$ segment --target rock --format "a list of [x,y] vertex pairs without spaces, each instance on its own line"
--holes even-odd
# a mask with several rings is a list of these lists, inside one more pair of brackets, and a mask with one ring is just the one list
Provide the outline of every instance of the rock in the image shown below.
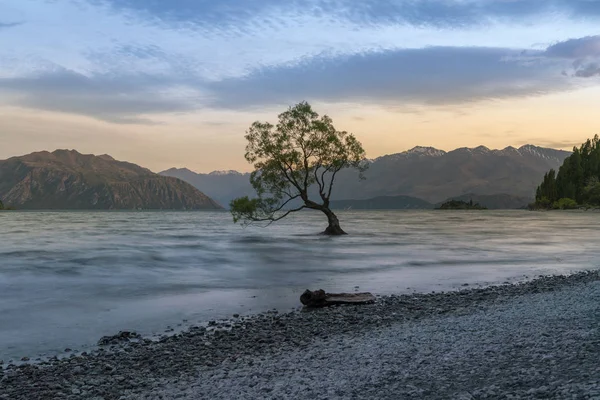
[[375,302],[375,296],[368,292],[358,293],[327,293],[321,289],[314,291],[307,290],[299,297],[302,304],[308,307],[323,307],[340,304],[367,304]]
[[103,336],[98,342],[98,346],[102,346],[114,344],[118,344],[121,342],[127,342],[132,339],[142,339],[141,335],[135,332],[121,331],[117,334],[112,336]]
[[303,305],[311,307],[321,307],[325,306],[327,296],[324,290],[321,289],[314,291],[307,290],[301,295],[300,300]]
[[[174,398],[180,392],[187,398],[229,399],[234,398],[448,398],[464,399],[577,398],[600,398],[600,387],[597,382],[596,299],[600,291],[600,272],[564,278],[549,278],[506,287],[465,289],[433,295],[422,293],[377,297],[376,305],[335,307],[309,312],[275,314],[271,311],[241,318],[233,323],[218,321],[213,334],[204,335],[205,327],[190,327],[191,335],[176,335],[160,341],[145,339],[121,347],[93,349],[87,357],[52,357],[40,365],[0,366],[0,400],[61,399],[111,400],[115,399]],[[370,380],[390,374],[394,385],[363,385],[361,381],[352,381],[358,376]],[[553,324],[546,315],[564,316],[564,309],[574,314],[569,324]],[[536,288],[545,293],[544,300],[524,297]],[[522,324],[524,314],[528,318],[540,316],[529,324]],[[323,303],[336,295],[322,292]],[[405,367],[408,360],[418,363],[418,368]],[[337,367],[346,363],[354,363],[352,370]],[[549,291],[581,283],[574,289]],[[233,325],[230,332],[220,329],[228,324]],[[449,314],[438,321],[437,314]],[[575,364],[573,353],[579,357]]]

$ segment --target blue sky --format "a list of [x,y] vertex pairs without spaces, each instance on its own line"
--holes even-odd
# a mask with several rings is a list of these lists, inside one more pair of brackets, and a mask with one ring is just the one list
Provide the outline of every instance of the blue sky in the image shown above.
[[[96,153],[107,152],[157,169],[179,163],[199,170],[242,166],[244,128],[254,119],[272,119],[280,110],[303,99],[312,102],[362,139],[370,155],[398,151],[417,144],[431,144],[444,149],[477,143],[498,146],[543,139],[540,131],[555,125],[549,118],[532,121],[530,115],[555,114],[548,107],[569,111],[578,122],[568,132],[550,131],[546,143],[571,145],[600,131],[586,120],[585,105],[598,99],[600,78],[600,1],[464,0],[434,1],[383,0],[377,1],[323,0],[287,1],[261,0],[1,0],[0,5],[0,133],[10,145],[0,150],[0,158],[55,145]],[[516,103],[531,109],[531,114],[521,121],[506,117],[506,126],[485,129],[485,119],[497,125],[499,112],[509,113]],[[450,142],[439,132],[455,114],[462,116],[448,129],[460,138]],[[198,148],[204,162],[188,150],[190,144]],[[35,126],[44,123],[44,131],[35,133]],[[142,151],[139,140],[147,141]]]

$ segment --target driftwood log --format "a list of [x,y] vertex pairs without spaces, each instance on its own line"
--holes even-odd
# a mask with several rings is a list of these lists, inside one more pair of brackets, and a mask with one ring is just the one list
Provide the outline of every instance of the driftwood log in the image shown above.
[[306,290],[300,297],[300,300],[303,305],[309,307],[323,307],[342,304],[367,304],[375,302],[375,296],[368,292],[358,293],[326,293],[324,290],[320,289],[315,291]]

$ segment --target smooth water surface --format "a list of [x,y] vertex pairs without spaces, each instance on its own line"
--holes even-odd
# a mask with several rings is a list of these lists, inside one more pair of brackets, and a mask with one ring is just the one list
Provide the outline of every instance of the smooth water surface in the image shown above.
[[483,212],[443,211],[365,211],[339,213],[343,226],[351,235],[343,237],[325,237],[316,234],[324,228],[322,215],[305,212],[266,228],[235,226],[227,212],[0,212],[0,360],[62,352],[66,347],[81,348],[94,344],[101,336],[127,329],[149,335],[162,333],[169,325],[178,330],[178,324],[205,322],[210,319],[230,317],[234,313],[245,314],[276,308],[284,311],[299,305],[298,297],[305,288],[321,288],[331,291],[370,291],[379,294],[453,289],[464,283],[483,284],[517,280],[545,273],[567,272],[598,267],[600,263],[600,214],[577,212],[536,213],[523,211]]

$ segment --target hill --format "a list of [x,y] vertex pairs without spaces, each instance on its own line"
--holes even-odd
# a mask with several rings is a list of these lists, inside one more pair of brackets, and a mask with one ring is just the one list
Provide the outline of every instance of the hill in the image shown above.
[[482,146],[475,148],[462,148],[447,152],[431,148],[418,147],[406,152],[382,157],[372,161],[364,181],[358,181],[353,173],[344,171],[336,185],[336,198],[367,198],[379,196],[403,194],[420,198],[433,203],[443,201],[451,197],[472,193],[480,195],[490,195],[505,193],[513,196],[533,198],[536,186],[546,171],[561,164],[570,153],[528,145],[518,149],[511,147],[500,150],[491,150]]
[[238,197],[247,196],[254,197],[254,190],[250,184],[250,173],[242,173],[235,171],[215,171],[208,174],[202,174],[196,173],[186,168],[172,168],[159,173],[160,175],[178,178],[191,184],[203,192],[208,194],[216,201],[223,206],[228,207],[231,200]]
[[[496,196],[500,193],[516,198],[506,203],[506,208],[516,208],[515,203],[520,203],[522,198],[533,199],[537,186],[548,170],[559,167],[571,152],[526,145],[519,148],[510,147],[500,150],[492,150],[482,146],[474,148],[461,148],[448,152],[430,147],[417,147],[405,152],[380,157],[369,161],[370,167],[365,174],[367,180],[359,181],[353,171],[342,171],[338,176],[332,200],[365,200],[380,197],[404,195],[418,198],[430,203],[437,203],[453,197],[475,194],[481,196]],[[176,177],[185,180],[219,201],[222,205],[228,205],[233,198],[247,195],[252,196],[254,192],[249,182],[249,175],[233,171],[197,174],[187,169],[170,169],[159,174]],[[505,208],[495,206],[479,200],[489,208]]]
[[149,170],[131,163],[118,161],[107,155],[98,156],[81,154],[73,150],[57,150],[51,153],[44,151],[0,161],[0,197],[7,204],[19,209],[188,209],[220,209],[220,205],[191,185],[179,179],[157,175]]

